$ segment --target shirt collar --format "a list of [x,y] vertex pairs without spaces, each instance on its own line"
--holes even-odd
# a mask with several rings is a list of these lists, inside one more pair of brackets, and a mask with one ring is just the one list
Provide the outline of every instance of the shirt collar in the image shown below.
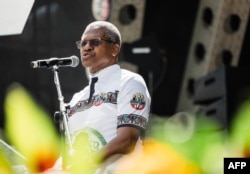
[[114,65],[109,66],[95,73],[89,73],[89,77],[90,79],[94,77],[98,77],[98,79],[103,79],[107,77],[111,77],[111,75],[112,75],[117,72],[119,72],[117,71],[121,68],[120,67],[118,64],[114,64]]

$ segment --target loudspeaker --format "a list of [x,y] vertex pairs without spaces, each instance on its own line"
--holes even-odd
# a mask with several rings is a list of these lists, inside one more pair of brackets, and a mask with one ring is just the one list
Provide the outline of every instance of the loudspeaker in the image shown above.
[[233,66],[237,67],[240,56],[241,47],[246,29],[249,16],[249,0],[241,0],[237,1],[231,0],[218,0],[214,1],[208,0],[200,0],[199,8],[197,12],[194,30],[189,50],[188,57],[185,70],[177,107],[177,111],[194,110],[195,106],[193,104],[193,93],[189,90],[192,85],[193,80],[195,80],[214,71],[223,65]]
[[229,120],[227,117],[228,113],[228,109],[231,107],[226,104],[228,104],[225,98],[222,98],[218,100],[214,102],[213,102],[210,104],[204,106],[204,105],[200,107],[196,114],[198,117],[198,119],[202,117],[207,117],[218,123],[218,127],[221,129],[227,129],[229,124]]
[[221,123],[223,127],[230,127],[231,121],[237,112],[240,105],[245,101],[250,98],[250,78],[242,78],[248,75],[250,70],[247,68],[231,67],[227,67],[223,66],[217,70],[199,79],[195,83],[195,87],[194,94],[193,103],[200,106],[200,110],[197,112],[206,116],[213,117]]
[[249,87],[250,83],[250,79],[248,78],[242,78],[245,77],[249,74],[250,70],[248,68],[230,67],[222,66],[222,67],[213,72],[208,74],[208,75],[202,77],[195,81],[195,85],[194,94],[193,100],[194,104],[207,104],[219,99],[225,97],[228,99],[236,99],[241,100],[243,99],[241,94],[242,92],[246,92]]
[[213,73],[211,73],[203,77],[202,77],[195,81],[195,90],[193,100],[194,104],[204,104],[209,103],[220,98],[221,98],[226,95],[226,84],[227,82],[226,77],[225,70],[226,69],[222,68]]
[[92,0],[91,2],[93,19],[98,20],[107,20],[111,22],[117,26],[121,33],[123,42],[127,43],[131,43],[141,38],[143,26],[144,16],[144,14],[146,2],[145,0],[125,0],[127,1],[121,0]]
[[146,2],[145,0],[125,0],[127,1],[121,0],[112,0],[111,7],[111,14],[109,18],[109,22],[110,21],[117,26],[121,33],[123,42],[130,43],[131,43],[140,39],[143,31],[142,32],[144,19],[144,14]]

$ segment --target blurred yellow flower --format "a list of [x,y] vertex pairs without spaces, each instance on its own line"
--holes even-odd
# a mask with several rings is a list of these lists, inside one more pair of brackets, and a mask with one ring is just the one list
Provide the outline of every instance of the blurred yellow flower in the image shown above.
[[6,118],[6,133],[8,138],[11,143],[27,160],[25,165],[27,166],[30,171],[39,172],[43,171],[51,167],[60,154],[60,142],[54,125],[53,125],[49,116],[34,100],[31,96],[20,84],[14,84],[8,89],[4,105],[5,112]]
[[[127,173],[123,171],[122,174],[165,174],[163,173],[170,174],[199,174],[201,173],[198,165],[191,161],[187,159],[172,148],[168,145],[164,143],[151,139],[146,139],[144,143],[144,156],[141,158],[137,156],[135,156],[131,158],[129,158],[131,164],[131,159],[135,165],[136,166],[129,171]],[[127,163],[127,159],[122,162],[122,164],[126,164]],[[116,174],[120,174],[118,171]]]

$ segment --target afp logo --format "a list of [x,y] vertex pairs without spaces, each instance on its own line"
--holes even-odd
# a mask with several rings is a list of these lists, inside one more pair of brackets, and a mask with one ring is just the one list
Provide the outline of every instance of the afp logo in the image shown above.
[[250,158],[224,158],[224,174],[247,174],[249,173],[250,165]]

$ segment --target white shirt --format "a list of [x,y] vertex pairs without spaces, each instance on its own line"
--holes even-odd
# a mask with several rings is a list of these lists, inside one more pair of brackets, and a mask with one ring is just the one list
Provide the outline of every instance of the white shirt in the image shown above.
[[[92,100],[89,104],[88,101],[90,90],[90,81],[88,86],[81,91],[75,94],[70,102],[69,117],[68,124],[70,133],[73,135],[73,141],[76,136],[82,132],[87,133],[91,141],[91,149],[94,151],[98,151],[106,144],[116,137],[117,128],[125,126],[131,126],[144,131],[147,125],[149,117],[151,99],[144,80],[140,75],[127,70],[121,69],[119,65],[115,64],[104,69],[95,74],[90,74],[90,79],[94,77],[98,77],[98,80],[95,84],[95,91],[92,98]],[[141,142],[139,139],[134,153],[141,152]]]

